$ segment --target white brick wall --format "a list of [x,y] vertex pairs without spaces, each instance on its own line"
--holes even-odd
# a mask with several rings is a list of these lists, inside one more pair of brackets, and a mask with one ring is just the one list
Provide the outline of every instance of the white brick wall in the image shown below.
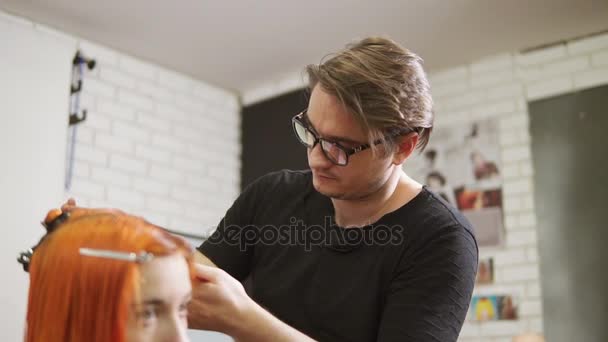
[[445,126],[482,117],[492,116],[500,119],[500,139],[502,150],[502,167],[506,239],[505,246],[498,248],[483,248],[480,252],[481,257],[495,257],[496,284],[481,286],[475,289],[475,293],[492,294],[510,293],[516,296],[521,318],[514,322],[466,322],[459,341],[510,341],[512,336],[525,331],[543,331],[542,297],[539,278],[537,222],[534,207],[533,171],[530,147],[529,118],[526,102],[601,85],[608,84],[608,34],[605,34],[523,54],[511,53],[493,56],[480,61],[431,74],[432,91],[437,109],[436,126]]
[[240,104],[236,95],[202,82],[99,45],[70,36],[15,17],[10,17],[11,21],[63,40],[89,57],[97,60],[96,69],[86,73],[80,101],[83,108],[88,110],[88,119],[78,126],[72,187],[66,196],[74,196],[81,205],[116,207],[145,217],[151,221],[175,230],[204,235],[213,229],[239,192],[240,148]]

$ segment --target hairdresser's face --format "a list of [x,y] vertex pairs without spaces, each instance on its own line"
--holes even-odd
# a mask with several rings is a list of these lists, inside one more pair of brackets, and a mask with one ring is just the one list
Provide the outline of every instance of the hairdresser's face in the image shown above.
[[142,265],[140,269],[141,277],[141,300],[133,306],[133,310],[130,316],[127,328],[127,342],[159,342],[188,341],[187,332],[187,306],[190,300],[192,291],[188,267],[184,257],[178,254],[156,258],[149,262]]
[[[308,162],[313,174],[313,185],[317,191],[331,198],[349,200],[364,198],[376,192],[386,183],[393,169],[392,156],[384,157],[378,155],[374,158],[370,149],[351,155],[347,166],[336,166],[322,153],[320,143],[313,148],[308,150]],[[307,113],[307,117],[313,131],[320,136],[339,143],[346,147],[355,147],[367,142],[367,136],[363,128],[358,122],[353,115],[349,113],[337,98],[325,92],[321,86],[317,85],[312,92]]]

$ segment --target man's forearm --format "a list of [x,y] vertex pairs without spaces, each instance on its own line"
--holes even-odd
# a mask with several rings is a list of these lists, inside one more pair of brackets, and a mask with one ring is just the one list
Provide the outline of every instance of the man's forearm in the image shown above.
[[314,340],[283,322],[274,316],[256,303],[252,301],[251,308],[244,313],[242,318],[235,327],[231,335],[238,342],[269,341],[288,341],[309,342]]

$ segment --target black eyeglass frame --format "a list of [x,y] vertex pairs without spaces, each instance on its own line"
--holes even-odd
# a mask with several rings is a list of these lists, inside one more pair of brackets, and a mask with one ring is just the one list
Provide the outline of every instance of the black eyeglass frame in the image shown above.
[[[341,164],[334,160],[323,147],[321,143],[321,150],[326,158],[336,165],[340,166],[344,166],[348,165],[349,159],[350,156],[357,153],[370,148],[372,146],[368,143],[362,144],[356,147],[346,147],[337,142],[320,137],[310,128],[310,125],[305,122],[304,117],[307,112],[307,108],[292,118],[292,128],[297,139],[305,146],[312,149],[320,142],[324,141],[335,146],[344,152],[346,157],[345,163]],[[297,131],[296,127],[297,123],[298,124],[311,133],[314,138],[312,145],[309,144],[301,139]],[[410,129],[406,129],[387,135],[392,138],[403,135],[411,132],[415,132],[417,130]],[[374,145],[378,145],[383,143],[386,139],[379,139],[373,142]]]

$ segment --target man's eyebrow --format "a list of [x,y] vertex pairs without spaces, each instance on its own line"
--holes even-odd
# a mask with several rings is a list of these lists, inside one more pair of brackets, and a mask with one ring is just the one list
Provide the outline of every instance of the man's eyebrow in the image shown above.
[[[328,140],[339,142],[344,142],[352,144],[361,144],[361,142],[360,141],[356,141],[352,139],[344,137],[332,135],[326,135],[322,137]],[[318,131],[316,129],[312,124],[308,117],[308,113],[306,111],[303,115],[303,117],[305,121],[312,130],[318,135],[319,135]]]

